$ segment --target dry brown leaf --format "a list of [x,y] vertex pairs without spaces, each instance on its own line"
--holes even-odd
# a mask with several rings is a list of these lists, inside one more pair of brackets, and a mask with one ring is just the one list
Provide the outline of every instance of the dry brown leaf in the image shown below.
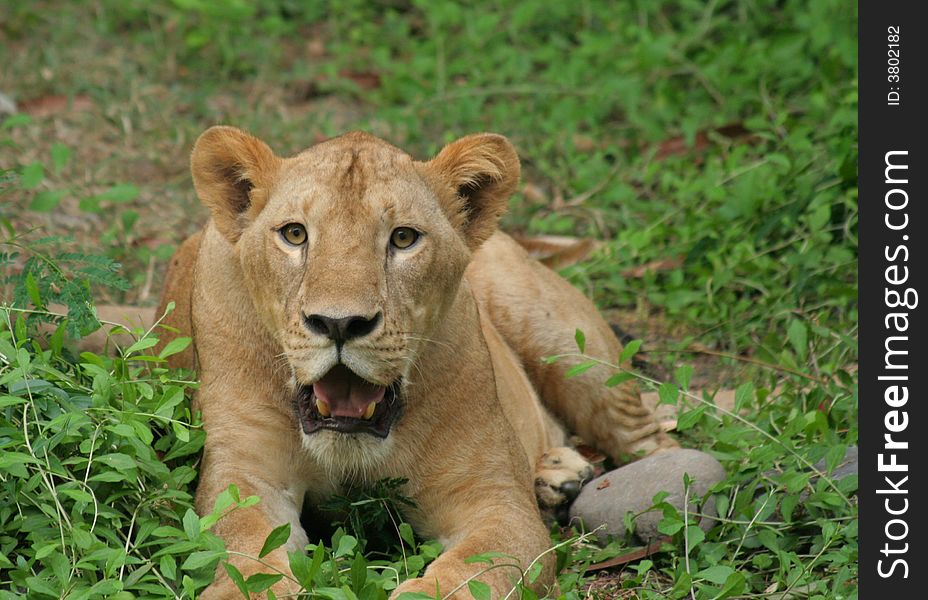
[[664,536],[642,548],[637,549],[608,560],[588,566],[588,571],[593,571],[627,564],[649,556],[661,550],[664,544],[673,542],[670,537]]
[[96,105],[89,96],[83,95],[74,96],[73,98],[61,95],[49,95],[22,101],[19,106],[21,111],[34,117],[41,118],[54,115],[65,111],[76,112],[80,112],[92,110]]
[[381,83],[381,79],[378,73],[363,71],[343,70],[339,72],[339,76],[344,79],[348,79],[354,82],[363,90],[372,90],[380,87]]
[[577,134],[572,137],[573,144],[576,150],[581,153],[589,153],[596,149],[597,145],[594,139],[587,136]]
[[548,199],[543,189],[538,185],[531,183],[526,183],[522,190],[523,195],[526,201],[533,204],[548,204]]
[[682,266],[683,262],[683,257],[672,257],[668,258],[659,259],[634,267],[625,270],[621,273],[623,277],[630,278],[641,278],[648,272],[670,270]]
[[673,155],[702,152],[711,144],[710,133],[712,133],[733,139],[745,139],[751,143],[757,136],[752,136],[742,123],[730,123],[720,127],[697,132],[691,146],[687,144],[684,136],[678,136],[665,140],[659,144],[655,157],[657,161]]
[[513,235],[512,237],[534,258],[552,269],[557,269],[566,267],[584,260],[597,248],[598,244],[595,240],[587,238],[578,238],[566,236],[527,236]]

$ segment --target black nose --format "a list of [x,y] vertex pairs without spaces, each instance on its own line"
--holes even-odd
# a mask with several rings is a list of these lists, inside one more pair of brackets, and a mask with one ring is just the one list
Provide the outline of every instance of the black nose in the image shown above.
[[306,327],[315,333],[326,336],[340,345],[349,340],[365,336],[373,331],[381,321],[381,313],[379,312],[371,318],[356,315],[340,318],[333,318],[318,314],[304,315],[303,319]]
[[566,497],[568,502],[571,502],[577,498],[581,490],[581,486],[579,482],[570,480],[563,483],[559,486],[558,490]]

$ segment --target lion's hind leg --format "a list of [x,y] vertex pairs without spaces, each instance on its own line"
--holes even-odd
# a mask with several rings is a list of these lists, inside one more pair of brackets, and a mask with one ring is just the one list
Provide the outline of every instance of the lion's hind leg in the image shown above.
[[[621,353],[621,344],[590,300],[553,271],[531,259],[516,242],[498,232],[476,254],[468,272],[469,280],[486,313],[504,340],[518,356],[531,382],[546,408],[574,433],[619,463],[664,449],[674,448],[679,445],[661,429],[650,409],[643,404],[634,381],[609,388],[603,384],[610,374],[606,368],[596,368],[568,377],[569,370],[586,360],[576,355],[575,331],[580,330],[585,334],[585,355],[607,362],[614,362]],[[572,355],[554,362],[542,361],[543,356]]]

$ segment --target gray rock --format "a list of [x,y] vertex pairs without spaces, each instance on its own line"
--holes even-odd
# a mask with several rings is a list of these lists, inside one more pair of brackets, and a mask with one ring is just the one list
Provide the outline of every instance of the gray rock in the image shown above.
[[[858,474],[858,450],[857,446],[849,446],[846,451],[843,459],[836,467],[830,476],[833,481],[838,481],[852,474]],[[823,459],[814,465],[817,470],[823,473],[827,473],[827,466],[825,460]]]
[[[700,509],[696,504],[711,486],[726,477],[725,471],[719,462],[708,454],[693,449],[678,449],[660,452],[604,474],[585,485],[570,509],[571,520],[578,519],[588,531],[604,526],[596,533],[602,541],[609,535],[624,536],[624,517],[627,512],[640,513],[651,507],[653,496],[662,491],[670,492],[665,501],[682,510],[684,501],[683,477],[686,472],[693,481],[689,493],[690,511],[715,516],[715,505],[711,499]],[[643,543],[661,536],[656,527],[664,515],[659,511],[652,511],[639,515],[635,521],[635,534]],[[704,518],[699,524],[705,531],[715,523],[714,519]]]
[[17,111],[17,106],[14,100],[9,96],[2,92],[0,92],[0,116],[7,114],[15,114]]

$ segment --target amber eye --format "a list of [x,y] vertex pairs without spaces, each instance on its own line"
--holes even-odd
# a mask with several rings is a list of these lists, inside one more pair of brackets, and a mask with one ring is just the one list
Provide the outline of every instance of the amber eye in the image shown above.
[[414,229],[406,227],[400,227],[393,230],[390,239],[391,245],[399,249],[405,249],[411,247],[418,239],[420,234]]
[[280,228],[280,233],[286,242],[294,246],[298,246],[304,244],[307,239],[307,233],[303,225],[296,223],[290,223]]

